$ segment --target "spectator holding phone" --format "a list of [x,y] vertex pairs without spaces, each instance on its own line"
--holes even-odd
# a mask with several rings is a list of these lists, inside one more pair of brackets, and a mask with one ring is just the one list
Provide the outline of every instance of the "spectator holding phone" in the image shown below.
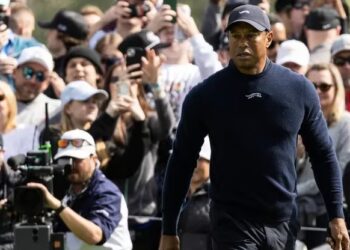
[[141,31],[145,24],[147,24],[157,13],[153,3],[150,1],[122,0],[117,0],[115,4],[110,7],[101,18],[98,22],[93,25],[90,31],[90,37],[89,46],[94,49],[99,39],[100,39],[107,33],[112,32],[116,32],[123,38],[124,38],[131,34]]
[[[110,93],[111,99],[115,99],[117,110],[117,122],[112,140],[106,143],[106,153],[110,158],[104,169],[105,175],[118,185],[126,198],[130,216],[155,216],[157,212],[157,191],[154,175],[158,143],[169,135],[175,123],[175,119],[168,100],[162,86],[158,84],[160,67],[163,61],[161,57],[156,55],[155,50],[147,50],[145,56],[138,64],[127,66],[125,62],[112,66],[106,77],[106,88]],[[158,248],[160,228],[159,222],[146,219],[142,221],[136,218],[129,220],[130,230],[136,233],[133,240],[134,250],[146,249],[151,250]],[[145,92],[145,82],[149,88],[152,98],[148,97]],[[142,63],[142,71],[139,70]]]

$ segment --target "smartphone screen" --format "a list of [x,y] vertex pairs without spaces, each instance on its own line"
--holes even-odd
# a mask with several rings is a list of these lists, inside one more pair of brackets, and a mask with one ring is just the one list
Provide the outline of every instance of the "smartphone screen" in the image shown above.
[[118,95],[130,95],[130,93],[129,84],[127,82],[123,81],[118,81],[117,83],[117,87]]

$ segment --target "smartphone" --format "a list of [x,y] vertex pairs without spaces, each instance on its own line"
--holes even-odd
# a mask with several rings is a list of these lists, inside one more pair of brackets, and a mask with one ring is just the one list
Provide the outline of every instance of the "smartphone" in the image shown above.
[[[170,6],[172,10],[177,11],[177,0],[163,0],[163,4],[169,5]],[[172,21],[172,23],[176,23],[176,17],[174,17]]]
[[130,87],[128,83],[128,82],[121,80],[120,79],[117,83],[117,89],[118,95],[130,95]]
[[[186,35],[183,32],[177,24],[176,23],[175,28],[174,35],[176,39],[178,42],[182,42],[187,39]],[[191,9],[189,5],[185,4],[178,4],[177,8],[177,12],[180,12],[185,15],[190,17],[191,15]]]
[[135,64],[141,64],[141,58],[146,56],[146,50],[140,47],[131,47],[127,49],[126,56],[126,65],[129,66]]

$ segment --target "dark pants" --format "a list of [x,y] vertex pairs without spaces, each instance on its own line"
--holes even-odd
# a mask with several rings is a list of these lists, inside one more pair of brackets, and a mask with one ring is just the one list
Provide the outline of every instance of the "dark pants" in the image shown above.
[[272,225],[268,225],[248,220],[239,215],[229,213],[223,209],[218,208],[213,205],[211,207],[210,216],[212,228],[212,236],[213,250],[294,250],[297,232],[298,230],[298,225],[296,221],[290,222],[284,222]]
[[154,221],[144,226],[144,227],[140,225],[138,226],[132,225],[132,223],[129,224],[129,228],[133,244],[133,250],[158,250],[159,248],[159,244],[161,232],[161,223],[158,221]]

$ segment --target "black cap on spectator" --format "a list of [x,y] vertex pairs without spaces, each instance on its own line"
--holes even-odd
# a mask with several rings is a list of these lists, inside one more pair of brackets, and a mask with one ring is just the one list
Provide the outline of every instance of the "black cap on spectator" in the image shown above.
[[222,18],[225,18],[226,15],[230,13],[233,9],[242,5],[249,4],[249,0],[228,0],[225,5],[222,15]]
[[86,39],[88,34],[88,27],[82,15],[74,11],[66,10],[60,10],[60,11],[56,13],[54,17],[50,22],[46,22],[38,21],[38,23],[39,27],[49,29],[54,29],[71,37],[82,40]]
[[228,31],[233,24],[239,22],[243,22],[247,23],[251,25],[255,28],[260,31],[271,30],[271,26],[267,15],[260,7],[253,5],[242,5],[232,10],[230,14],[227,27],[226,27],[225,31]]
[[310,12],[305,21],[305,25],[308,29],[313,30],[318,30],[320,31],[327,30],[335,28],[340,25],[339,15],[337,14],[336,10],[329,8],[325,7],[321,7],[315,9]]
[[66,67],[70,59],[78,57],[81,57],[86,59],[92,63],[95,67],[97,72],[102,75],[103,75],[103,68],[100,61],[100,57],[98,53],[94,50],[91,49],[87,47],[81,46],[77,46],[72,48],[71,48],[66,55],[64,61],[63,65],[63,69],[66,69]]
[[299,9],[305,6],[306,5],[310,5],[310,0],[276,0],[275,5],[275,9],[277,13],[293,8]]
[[121,43],[118,48],[124,55],[128,49],[128,48],[133,47],[138,47],[146,49],[155,49],[155,50],[168,47],[171,45],[167,43],[161,43],[159,37],[154,34],[153,32],[145,30],[136,33],[134,33],[126,37]]

